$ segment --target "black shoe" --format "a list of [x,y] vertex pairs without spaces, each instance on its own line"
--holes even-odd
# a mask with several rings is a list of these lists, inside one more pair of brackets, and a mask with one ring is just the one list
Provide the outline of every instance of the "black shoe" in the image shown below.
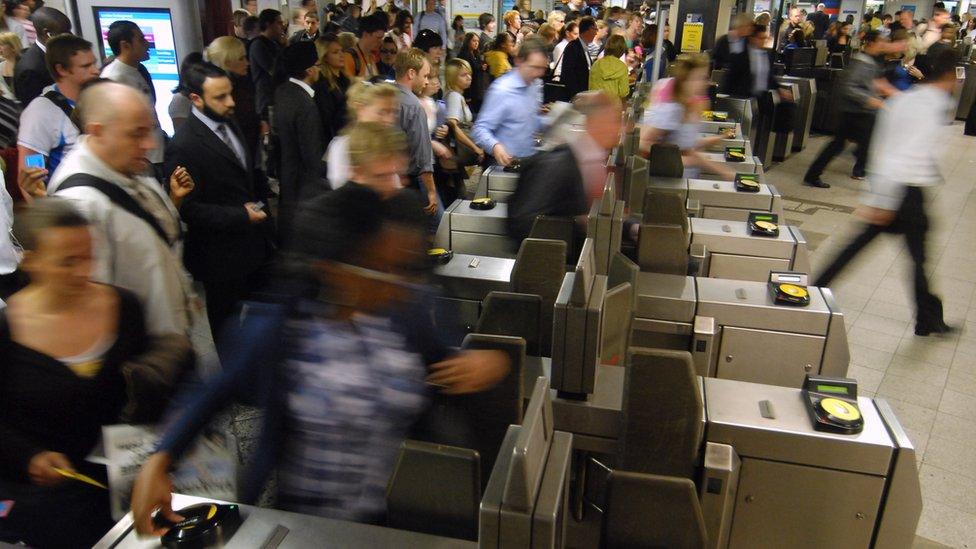
[[819,177],[814,179],[804,179],[803,184],[808,186],[820,188],[831,188],[830,184],[823,181]]
[[927,336],[931,334],[949,334],[955,332],[956,328],[947,325],[943,322],[931,325],[923,324],[916,324],[915,331],[915,335],[920,336]]
[[851,179],[858,180],[863,180],[867,177],[863,174],[852,174],[851,177]]

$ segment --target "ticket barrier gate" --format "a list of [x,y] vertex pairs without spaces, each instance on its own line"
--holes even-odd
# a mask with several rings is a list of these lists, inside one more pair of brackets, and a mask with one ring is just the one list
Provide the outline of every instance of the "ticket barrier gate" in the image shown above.
[[[659,273],[742,280],[767,281],[770,271],[793,271],[808,272],[810,264],[805,239],[797,227],[776,225],[774,221],[756,221],[756,219],[773,218],[772,214],[752,213],[750,222],[742,222],[686,217],[680,208],[680,199],[672,194],[651,191],[647,194],[637,251],[637,262],[641,270]],[[764,231],[761,227],[775,227],[775,231]]]
[[722,94],[716,95],[714,110],[727,112],[730,121],[734,121],[739,123],[741,127],[741,136],[751,141],[755,141],[756,122],[758,113],[758,104],[756,100],[752,98],[737,98]]
[[[746,141],[742,146],[729,146],[724,148],[720,151],[712,152],[702,152],[700,154],[713,163],[719,164],[726,168],[742,173],[762,173],[762,164],[757,157],[753,155],[753,150],[750,142]],[[707,168],[703,168],[701,173],[715,175]]]
[[[792,154],[793,150],[793,143],[795,131],[800,118],[800,114],[798,111],[793,119],[793,123],[785,128],[785,131],[774,131],[773,136],[773,151],[772,155],[775,160],[784,160]],[[799,102],[801,99],[801,89],[798,83],[788,81],[784,81],[781,76],[778,81],[780,88],[788,90],[797,103],[795,111],[799,110]],[[774,94],[777,100],[779,100],[778,94]]]
[[773,185],[764,183],[763,174],[757,174],[759,185],[755,192],[737,190],[735,181],[717,181],[698,179],[647,177],[647,162],[639,157],[627,158],[623,179],[623,195],[631,214],[643,214],[644,198],[648,190],[662,191],[675,193],[684,201],[689,216],[747,222],[750,212],[771,212],[783,220],[782,197]]
[[806,286],[805,275],[785,272],[783,280],[799,279],[788,286],[802,287],[802,295],[809,300],[805,305],[797,305],[772,292],[771,283],[682,276],[641,272],[636,275],[636,300],[631,339],[632,346],[691,351],[697,375],[799,388],[806,374],[845,376],[849,365],[849,355],[843,314],[829,289]]
[[[525,339],[531,343],[529,353],[536,355],[549,355],[552,318],[552,307],[558,292],[566,261],[566,243],[554,240],[527,238],[522,242],[516,260],[455,253],[447,263],[435,267],[432,272],[433,279],[443,290],[434,300],[435,323],[442,334],[458,341],[466,334],[480,331],[485,322],[500,324],[511,323],[516,325],[533,319],[542,331],[539,337]],[[484,315],[490,309],[494,311],[487,320]],[[494,292],[494,304],[488,301]],[[522,335],[494,332],[503,335]],[[512,312],[502,311],[508,307]]]
[[554,429],[553,410],[546,378],[536,378],[521,425],[510,425],[480,505],[478,547],[484,549],[498,549],[519,548],[544,549],[565,547],[568,541],[566,534],[570,473],[570,465],[573,435]]
[[970,62],[966,62],[959,65],[964,71],[965,77],[959,97],[957,110],[955,116],[956,120],[966,120],[969,114],[970,109],[976,99],[976,64]]
[[817,84],[815,79],[793,76],[781,76],[776,78],[780,82],[797,85],[800,93],[794,97],[797,108],[791,151],[796,152],[803,150],[807,145],[813,120],[817,96]]
[[472,201],[458,199],[446,209],[434,237],[434,246],[452,251],[456,254],[465,254],[503,258],[514,258],[517,247],[508,237],[507,220],[507,203],[497,203],[488,210],[472,208]]
[[[857,398],[863,418],[863,431],[855,434],[826,433],[814,427],[803,390],[733,380],[697,377],[691,353],[645,348],[634,342],[625,368],[601,364],[589,355],[581,363],[594,371],[586,394],[569,395],[552,388],[554,428],[573,433],[573,449],[603,455],[604,465],[578,453],[574,480],[583,506],[567,527],[576,547],[598,547],[636,532],[660,540],[662,536],[707,530],[708,547],[822,547],[833,543],[845,547],[910,547],[921,508],[914,448],[885,401]],[[607,494],[605,475],[609,470],[685,480],[671,484],[696,483],[698,496],[693,502],[668,490],[654,491],[682,508],[670,509],[668,517],[681,522],[681,528],[648,528],[659,522],[648,518],[656,505],[644,501],[643,512],[622,511],[612,480]],[[576,363],[528,359],[525,376],[573,377],[554,370],[576,367]],[[626,308],[630,303],[625,298],[612,306]],[[609,300],[605,300],[604,315],[610,312]],[[770,516],[779,527],[770,529]],[[628,289],[625,283],[610,291]],[[665,542],[652,546],[678,546]],[[630,499],[631,508],[641,500]]]
[[514,172],[508,171],[500,165],[492,165],[485,169],[482,173],[475,191],[475,198],[488,197],[500,203],[507,203],[509,198],[515,191],[517,187],[519,179],[519,174]]

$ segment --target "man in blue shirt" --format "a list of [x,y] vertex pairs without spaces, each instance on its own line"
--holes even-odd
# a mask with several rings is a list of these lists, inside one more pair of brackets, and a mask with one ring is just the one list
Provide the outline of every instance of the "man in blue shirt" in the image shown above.
[[474,142],[485,151],[490,151],[496,162],[507,167],[513,159],[531,156],[535,151],[535,134],[541,127],[540,111],[542,96],[541,78],[546,72],[548,61],[545,42],[535,37],[525,39],[518,50],[515,69],[498,78],[489,89],[473,129]]

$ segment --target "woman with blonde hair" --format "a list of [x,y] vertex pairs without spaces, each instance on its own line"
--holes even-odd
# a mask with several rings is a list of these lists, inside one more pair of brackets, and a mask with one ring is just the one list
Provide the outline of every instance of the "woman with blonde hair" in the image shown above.
[[321,117],[321,126],[323,130],[323,143],[327,146],[339,133],[346,124],[346,93],[351,83],[349,79],[343,72],[345,58],[344,51],[335,34],[327,32],[316,39],[315,44],[319,59],[318,67],[321,77],[313,86],[315,92],[314,99]]
[[707,73],[709,66],[707,58],[701,55],[682,54],[678,57],[672,67],[672,77],[660,81],[651,93],[650,106],[646,109],[641,124],[639,152],[646,157],[654,144],[672,144],[679,147],[685,168],[684,177],[697,177],[703,168],[708,168],[710,173],[733,179],[734,172],[707,159],[700,151],[718,141],[722,135],[701,139],[701,112],[708,108],[707,90],[709,81]]
[[338,189],[348,182],[350,175],[348,132],[358,122],[377,122],[391,127],[396,123],[398,111],[398,90],[395,86],[385,83],[373,84],[368,81],[361,81],[352,85],[345,94],[348,108],[347,117],[348,123],[341,133],[332,139],[325,154],[327,165],[327,177],[332,189]]
[[465,101],[463,94],[472,86],[472,68],[468,62],[462,59],[455,58],[447,62],[445,69],[445,86],[446,121],[450,129],[451,142],[457,169],[453,175],[454,182],[453,193],[446,189],[442,193],[441,197],[445,204],[453,203],[453,198],[458,198],[466,175],[464,168],[468,165],[480,164],[484,160],[485,152],[469,137],[474,118],[470,109]]
[[16,64],[19,60],[23,48],[20,40],[16,34],[11,32],[0,33],[0,55],[4,59],[0,64],[0,76],[2,76],[2,80],[0,80],[0,95],[8,99],[15,100],[14,89],[14,72]]
[[223,36],[215,39],[208,45],[205,51],[205,58],[228,73],[232,84],[232,94],[235,104],[233,118],[237,123],[250,150],[257,153],[261,136],[267,129],[257,113],[254,84],[248,73],[249,63],[243,42],[235,36]]
[[[557,34],[560,32],[565,24],[565,19],[566,15],[563,11],[559,10],[553,10],[549,15],[547,19],[547,24],[549,24]],[[541,28],[540,31],[541,34]]]

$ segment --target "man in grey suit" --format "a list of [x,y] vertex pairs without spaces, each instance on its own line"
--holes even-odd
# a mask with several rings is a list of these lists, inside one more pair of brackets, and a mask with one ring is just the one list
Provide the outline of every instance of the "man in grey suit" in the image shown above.
[[318,80],[320,73],[316,65],[318,58],[316,49],[313,42],[300,42],[287,47],[280,58],[289,78],[276,89],[273,128],[280,140],[281,165],[280,169],[279,218],[279,234],[282,241],[287,243],[290,237],[291,223],[299,204],[318,195],[327,188],[322,179],[324,146],[320,119],[314,99],[313,84]]

